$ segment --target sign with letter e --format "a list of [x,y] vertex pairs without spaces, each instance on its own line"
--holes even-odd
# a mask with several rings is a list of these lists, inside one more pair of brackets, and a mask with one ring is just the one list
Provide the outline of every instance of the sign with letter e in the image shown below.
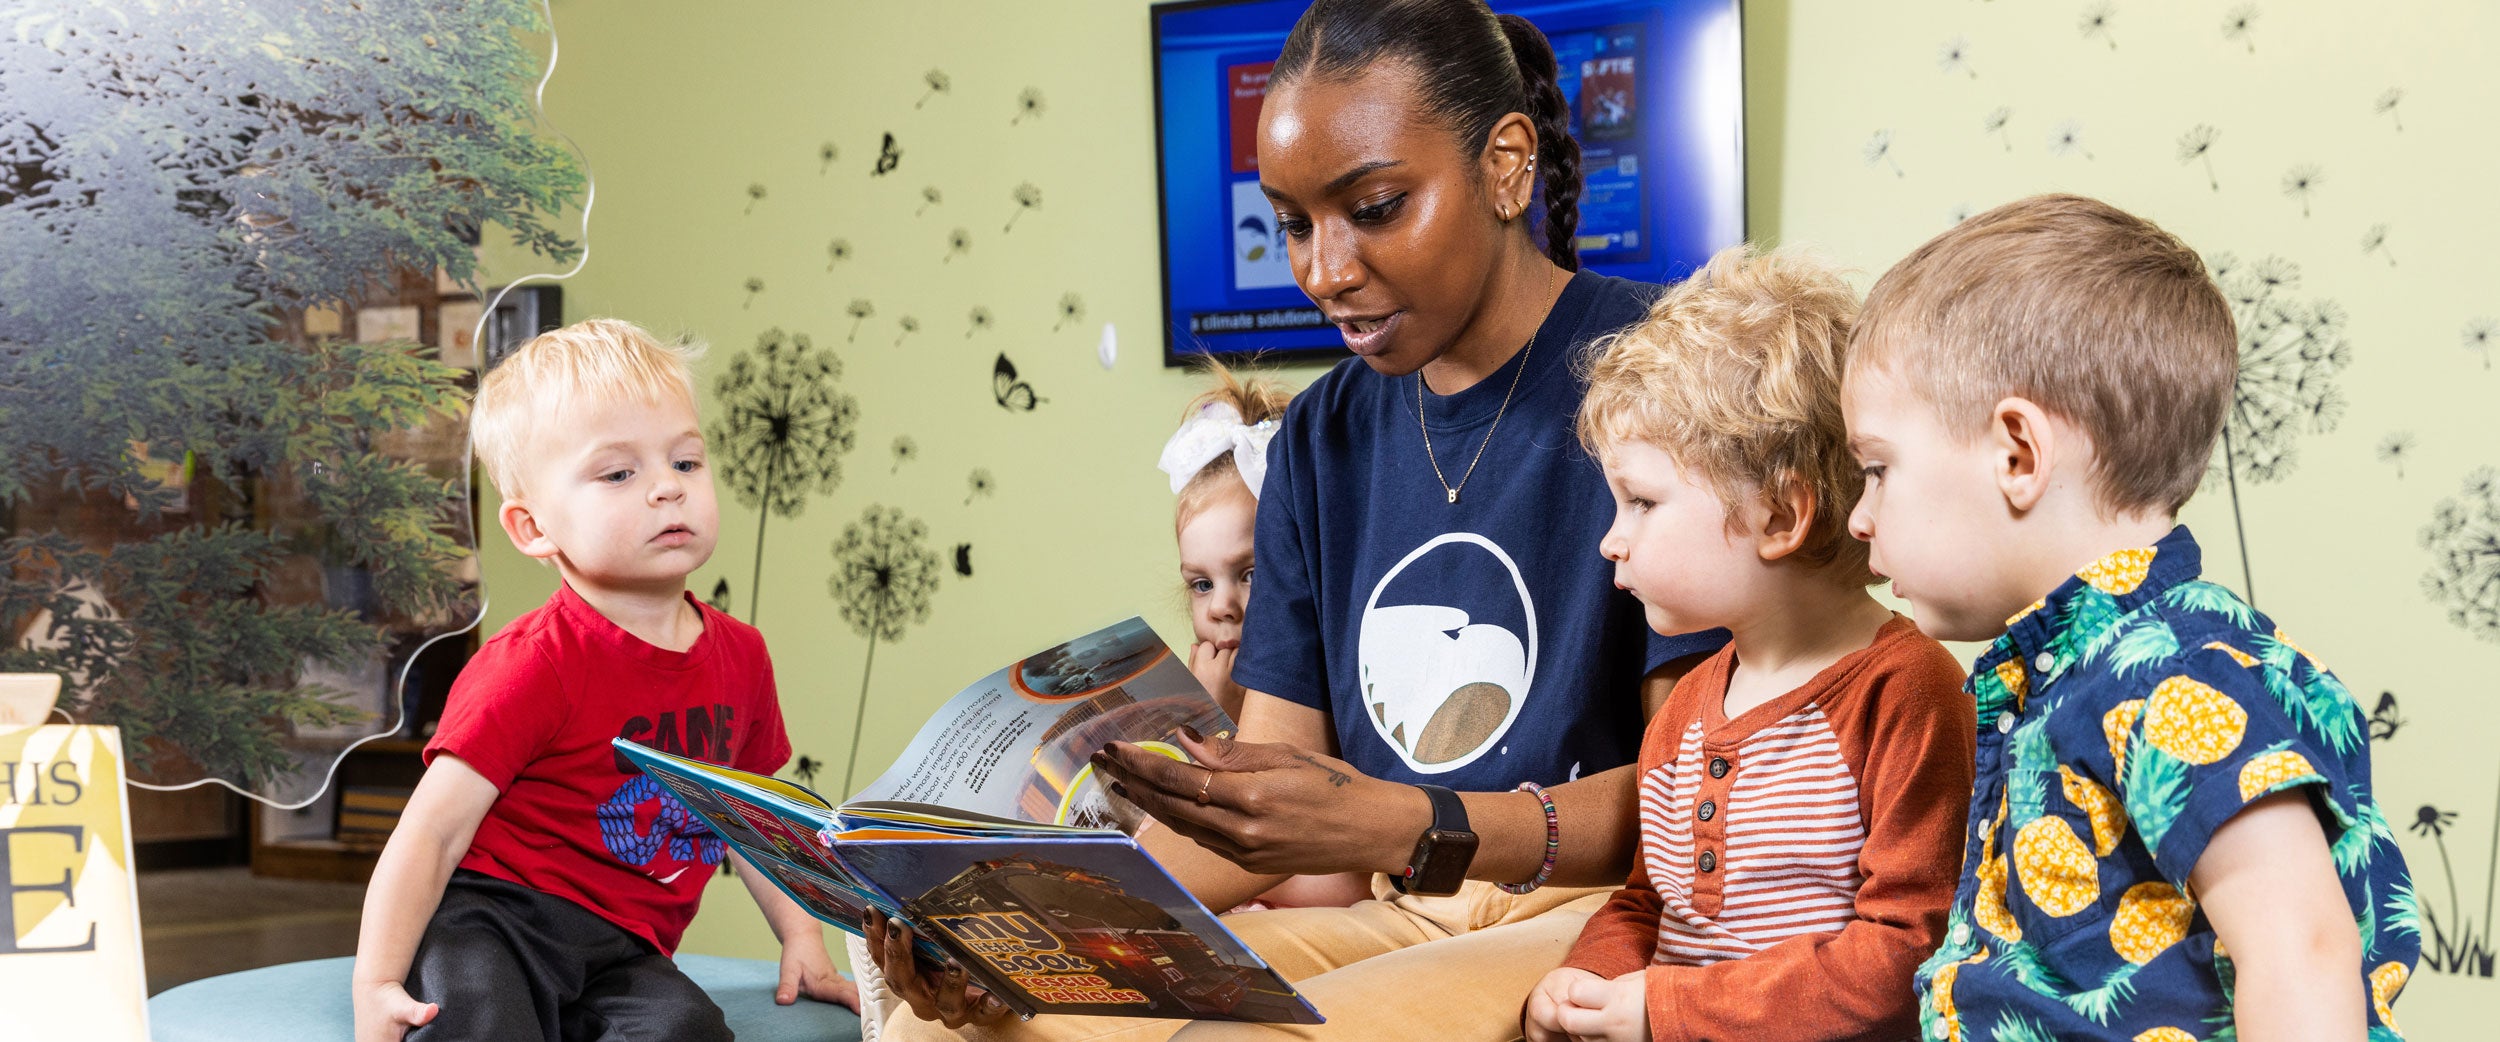
[[10,1038],[142,1041],[148,1038],[145,987],[127,812],[123,754],[118,729],[80,725],[47,725],[0,731],[0,1016]]

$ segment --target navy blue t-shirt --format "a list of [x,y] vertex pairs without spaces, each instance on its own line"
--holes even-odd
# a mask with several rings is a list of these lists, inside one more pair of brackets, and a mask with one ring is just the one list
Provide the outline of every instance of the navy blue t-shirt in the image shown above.
[[[1639,681],[1649,668],[1724,644],[1724,630],[1662,638],[1648,630],[1639,602],[1612,585],[1612,566],[1598,552],[1614,508],[1599,467],[1578,445],[1572,424],[1585,389],[1577,363],[1592,341],[1642,318],[1658,287],[1583,272],[1573,277],[1527,349],[1467,390],[1445,397],[1423,390],[1422,407],[1442,474],[1456,484],[1491,426],[1493,438],[1454,505],[1435,476],[1417,417],[1419,376],[1384,378],[1358,359],[1345,360],[1295,398],[1269,450],[1255,529],[1255,573],[1234,681],[1330,713],[1342,758],[1374,777],[1474,791],[1507,790],[1526,780],[1551,785],[1634,762],[1644,731]],[[1517,376],[1517,389],[1497,427],[1493,421]]]

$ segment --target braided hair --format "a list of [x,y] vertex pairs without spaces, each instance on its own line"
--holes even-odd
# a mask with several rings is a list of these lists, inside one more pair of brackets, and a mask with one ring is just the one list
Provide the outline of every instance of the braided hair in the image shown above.
[[1303,75],[1350,79],[1383,62],[1404,61],[1413,72],[1420,106],[1457,135],[1465,149],[1479,148],[1502,117],[1515,112],[1530,118],[1538,138],[1538,173],[1546,210],[1545,253],[1566,272],[1579,270],[1575,238],[1582,185],[1579,145],[1569,132],[1569,108],[1559,85],[1556,57],[1545,35],[1522,16],[1493,13],[1482,0],[1315,0],[1293,27],[1271,72],[1270,91]]

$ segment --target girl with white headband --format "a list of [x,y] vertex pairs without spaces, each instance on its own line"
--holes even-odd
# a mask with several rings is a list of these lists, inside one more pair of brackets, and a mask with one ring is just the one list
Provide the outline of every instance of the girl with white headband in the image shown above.
[[1266,378],[1244,379],[1210,359],[1215,385],[1192,401],[1181,426],[1165,444],[1157,466],[1168,475],[1177,500],[1174,524],[1181,576],[1194,628],[1189,667],[1232,718],[1239,718],[1245,691],[1230,680],[1252,579],[1252,540],[1260,483],[1265,476],[1265,453],[1292,393]]

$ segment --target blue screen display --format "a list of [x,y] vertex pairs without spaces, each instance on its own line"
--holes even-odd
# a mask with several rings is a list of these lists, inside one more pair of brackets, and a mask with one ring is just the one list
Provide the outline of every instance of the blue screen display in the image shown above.
[[[1553,43],[1585,176],[1577,243],[1584,268],[1658,284],[1677,280],[1744,235],[1741,33],[1738,0],[1494,0],[1494,10],[1528,17]],[[1295,284],[1284,238],[1257,183],[1256,124],[1270,66],[1308,0],[1199,0],[1153,8],[1165,304],[1165,360],[1175,366],[1195,353],[1335,358],[1344,341]]]

